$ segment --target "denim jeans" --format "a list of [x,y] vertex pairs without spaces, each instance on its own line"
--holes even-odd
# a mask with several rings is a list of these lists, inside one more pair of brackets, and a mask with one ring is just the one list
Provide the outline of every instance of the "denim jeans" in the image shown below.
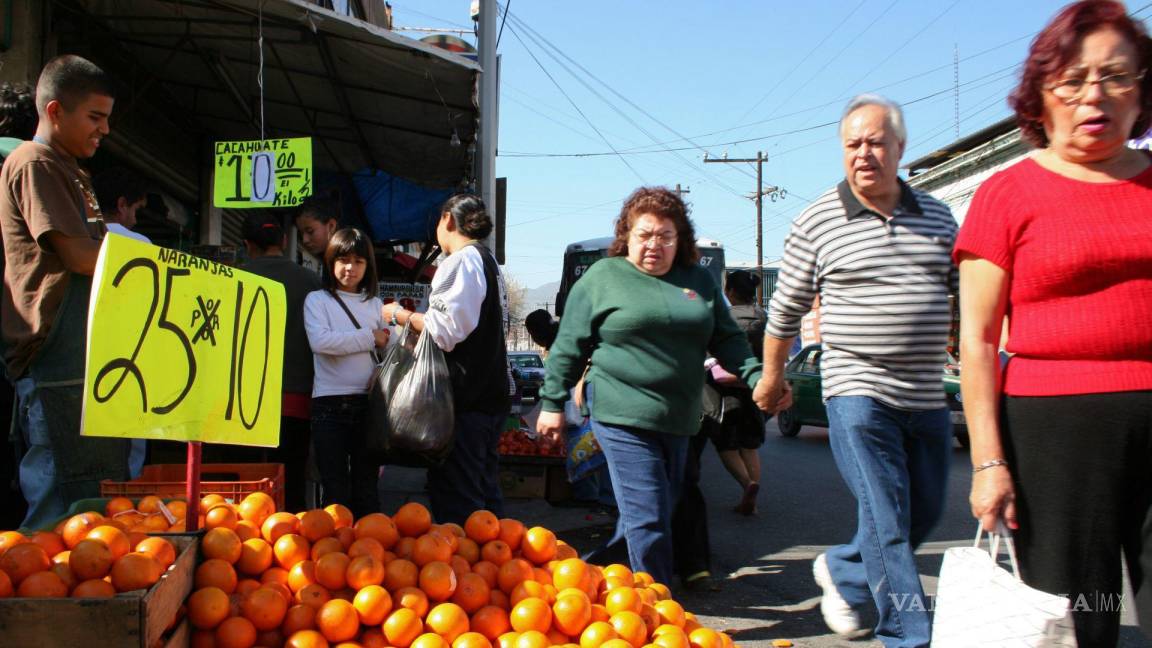
[[490,414],[474,412],[456,412],[455,423],[455,436],[453,448],[442,465],[427,469],[428,487],[431,510],[435,522],[463,524],[472,513],[478,510],[486,509],[503,518],[503,500],[499,485],[499,460],[498,449],[499,437],[507,420],[507,414]]
[[605,424],[593,418],[592,424],[595,435],[605,454],[619,511],[615,535],[605,546],[592,552],[586,559],[597,563],[597,556],[611,556],[616,545],[626,542],[632,570],[648,572],[658,582],[670,584],[674,573],[672,533],[672,516],[682,487],[689,437]]
[[827,554],[827,564],[838,590],[848,603],[858,607],[871,598],[877,607],[879,619],[875,634],[887,647],[929,646],[931,634],[930,607],[925,599],[913,553],[939,519],[943,510],[952,443],[952,430],[948,408],[913,412],[894,408],[869,397],[845,396],[829,398],[827,404],[830,426],[830,440],[836,464],[858,504],[858,529],[851,543],[830,548]]
[[367,450],[363,424],[363,418],[367,408],[367,395],[343,395],[312,398],[311,429],[315,460],[322,484],[322,506],[338,503],[349,507],[357,519],[370,513],[380,512],[377,486],[380,462],[375,455]]

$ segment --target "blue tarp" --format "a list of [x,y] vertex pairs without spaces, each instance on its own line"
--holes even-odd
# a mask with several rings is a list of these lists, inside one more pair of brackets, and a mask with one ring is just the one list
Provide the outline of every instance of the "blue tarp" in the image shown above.
[[354,174],[352,178],[374,240],[423,241],[434,239],[440,206],[453,194],[452,189],[433,189],[419,185],[379,170],[364,169]]

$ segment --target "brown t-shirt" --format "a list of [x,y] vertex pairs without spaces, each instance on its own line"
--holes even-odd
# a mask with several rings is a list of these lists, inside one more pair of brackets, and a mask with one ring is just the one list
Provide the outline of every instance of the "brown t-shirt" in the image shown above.
[[89,237],[87,201],[81,184],[83,175],[75,159],[64,155],[43,144],[26,142],[13,151],[6,159],[0,172],[0,223],[5,261],[3,298],[0,302],[0,321],[9,375],[15,378],[23,374],[48,335],[68,287],[69,275],[60,257],[48,247],[47,233],[55,231],[70,237]]

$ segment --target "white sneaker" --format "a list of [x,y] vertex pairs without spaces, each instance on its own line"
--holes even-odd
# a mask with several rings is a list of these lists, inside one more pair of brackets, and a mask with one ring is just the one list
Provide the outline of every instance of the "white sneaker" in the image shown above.
[[813,575],[816,582],[821,588],[823,592],[820,607],[823,618],[827,626],[836,634],[847,637],[859,634],[860,630],[860,618],[857,612],[843,598],[837,589],[828,567],[825,554],[820,554],[813,563]]

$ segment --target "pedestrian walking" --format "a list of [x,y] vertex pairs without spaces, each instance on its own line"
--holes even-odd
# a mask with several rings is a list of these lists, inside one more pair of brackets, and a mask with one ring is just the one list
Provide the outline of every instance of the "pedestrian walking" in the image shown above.
[[593,430],[605,454],[620,513],[616,533],[606,548],[626,540],[632,569],[650,573],[656,580],[668,584],[673,576],[672,517],[682,485],[689,439],[699,431],[705,353],[712,353],[724,367],[751,385],[760,377],[760,364],[727,309],[716,281],[699,265],[694,227],[681,196],[665,188],[642,187],[626,199],[615,225],[615,237],[607,258],[595,263],[574,286],[548,359],[538,431],[557,438],[564,425],[564,403],[589,364],[586,388]]
[[[1146,578],[1152,569],[1152,326],[1145,315],[1152,310],[1152,162],[1148,152],[1129,148],[1126,141],[1145,133],[1152,115],[1152,44],[1142,23],[1128,16],[1122,2],[1091,0],[1068,5],[1035,37],[1010,101],[1024,138],[1039,148],[1028,157],[990,177],[978,188],[954,249],[960,267],[962,392],[974,473],[970,499],[973,513],[989,531],[1002,518],[1013,529],[1023,582],[1040,590],[1069,597],[1079,646],[1116,646],[1123,596],[1122,551],[1141,607],[1139,616],[1146,633],[1152,626],[1152,608]],[[1010,314],[1006,350],[1013,354],[1002,375],[998,359],[1004,315]]]
[[764,343],[765,377],[753,397],[771,413],[790,406],[791,390],[783,379],[784,364],[803,317],[819,294],[824,351],[821,365],[823,392],[830,425],[829,436],[836,464],[858,504],[858,531],[849,543],[833,547],[814,561],[814,576],[823,590],[821,611],[831,630],[846,636],[860,633],[859,609],[872,599],[880,615],[875,634],[888,647],[927,646],[931,636],[930,618],[913,554],[942,513],[953,434],[942,382],[941,364],[951,325],[950,293],[954,295],[957,277],[950,256],[957,226],[946,205],[900,181],[896,172],[908,139],[900,106],[877,95],[861,95],[848,102],[840,124],[845,180],[816,200],[795,219],[786,240],[779,285],[771,301]]

